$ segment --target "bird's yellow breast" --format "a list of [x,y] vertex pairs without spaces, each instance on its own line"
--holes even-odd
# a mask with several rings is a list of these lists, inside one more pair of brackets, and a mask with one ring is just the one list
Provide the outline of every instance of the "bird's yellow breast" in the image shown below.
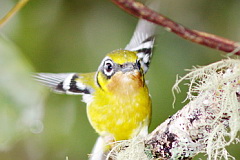
[[92,102],[88,104],[87,111],[90,122],[97,132],[102,136],[112,136],[116,141],[120,140],[129,139],[135,136],[140,132],[142,128],[148,126],[151,113],[151,101],[149,95],[148,89],[144,81],[140,72],[130,73],[125,73],[119,72],[114,75],[109,82],[106,87],[107,91],[100,89],[94,93]]

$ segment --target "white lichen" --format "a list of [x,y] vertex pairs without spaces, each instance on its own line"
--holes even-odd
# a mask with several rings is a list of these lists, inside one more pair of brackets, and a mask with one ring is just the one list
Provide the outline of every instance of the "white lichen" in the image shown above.
[[240,60],[227,59],[209,65],[204,67],[195,68],[185,76],[179,79],[174,86],[173,89],[179,91],[178,85],[187,79],[189,88],[186,99],[190,102],[159,126],[150,134],[144,139],[135,138],[132,140],[126,141],[117,144],[110,154],[112,159],[136,160],[141,159],[162,159],[166,160],[171,159],[189,159],[200,153],[205,153],[209,159],[213,160],[224,159],[236,159],[227,153],[226,146],[239,142],[237,134],[240,129],[240,101]]
[[144,152],[145,145],[144,144],[144,137],[140,136],[138,136],[130,140],[120,141],[122,142],[117,142],[115,146],[113,148],[108,155],[108,158],[105,159],[107,159],[112,158],[110,159],[117,160],[146,160],[148,159],[146,154]]
[[239,121],[240,123],[240,105],[239,101],[240,85],[240,60],[226,59],[207,66],[191,70],[191,72],[182,78],[174,85],[173,89],[178,89],[179,83],[185,80],[189,80],[189,90],[187,94],[190,101],[188,105],[192,104],[191,111],[189,111],[189,115],[197,108],[195,107],[206,109],[207,106],[206,112],[205,112],[207,116],[202,125],[203,126],[209,126],[210,132],[205,133],[203,132],[206,137],[204,141],[207,147],[202,151],[208,155],[208,159],[235,159],[229,155],[225,148],[227,146],[238,140],[236,136],[240,128]]

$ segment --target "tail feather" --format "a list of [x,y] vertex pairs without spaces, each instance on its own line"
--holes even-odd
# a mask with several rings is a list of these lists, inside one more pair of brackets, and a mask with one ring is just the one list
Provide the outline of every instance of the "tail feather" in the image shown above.
[[105,144],[103,138],[100,136],[99,136],[92,150],[92,152],[90,156],[89,160],[105,160],[106,158],[106,156],[104,150],[105,146],[103,145]]

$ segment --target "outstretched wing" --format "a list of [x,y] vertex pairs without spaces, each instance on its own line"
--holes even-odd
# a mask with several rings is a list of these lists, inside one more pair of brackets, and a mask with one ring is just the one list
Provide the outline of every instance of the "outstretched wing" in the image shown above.
[[141,19],[139,21],[132,38],[130,42],[126,47],[125,49],[128,50],[132,51],[136,51],[139,59],[141,63],[143,69],[145,74],[147,72],[150,64],[150,62],[152,55],[153,46],[154,44],[156,25],[145,20]]
[[38,73],[34,75],[34,77],[35,79],[40,82],[44,85],[52,89],[54,92],[61,93],[76,95],[81,95],[90,94],[94,92],[94,87],[91,85],[94,85],[93,80],[94,82],[94,73],[81,74],[73,73],[61,73],[57,74],[53,73]]

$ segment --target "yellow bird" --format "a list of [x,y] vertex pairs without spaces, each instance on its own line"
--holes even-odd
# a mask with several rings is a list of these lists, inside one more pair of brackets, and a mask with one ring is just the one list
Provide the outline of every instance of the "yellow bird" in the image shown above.
[[130,139],[140,134],[144,136],[148,134],[148,128],[151,118],[151,100],[144,76],[148,69],[150,62],[154,40],[154,25],[143,20],[140,20],[132,39],[125,49],[116,50],[106,55],[96,72],[88,73],[62,73],[58,74],[48,73],[38,73],[35,77],[41,82],[55,91],[54,92],[78,95],[83,95],[83,100],[87,105],[87,113],[89,121],[92,126],[100,136],[93,150],[92,159],[97,160],[102,159],[103,154],[106,150],[106,146],[111,142]]

